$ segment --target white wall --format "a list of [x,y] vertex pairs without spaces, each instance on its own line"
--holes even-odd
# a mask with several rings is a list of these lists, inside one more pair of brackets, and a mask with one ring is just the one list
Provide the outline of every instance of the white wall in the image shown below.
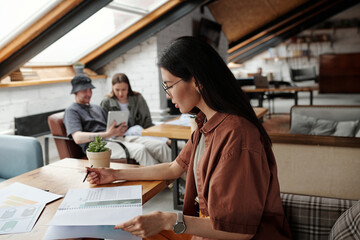
[[[276,80],[283,80],[290,81],[290,77],[289,68],[301,68],[309,66],[316,66],[318,73],[318,57],[320,54],[333,53],[337,54],[342,53],[349,53],[360,52],[360,34],[357,28],[340,28],[335,31],[331,29],[310,31],[312,30],[306,30],[299,34],[304,36],[313,34],[315,35],[330,34],[334,40],[333,46],[329,43],[311,43],[310,48],[311,54],[316,57],[309,60],[305,57],[300,59],[298,58],[295,59],[275,61],[267,61],[263,58],[270,58],[270,52],[266,51],[249,60],[244,63],[242,68],[234,69],[233,72],[237,77],[246,77],[248,73],[255,73],[258,67],[262,67],[264,76],[271,72]],[[305,44],[299,44],[291,45],[287,48],[286,44],[281,44],[273,48],[274,55],[281,57],[287,57],[292,56],[292,50],[301,49],[307,49],[307,45]],[[327,21],[342,19],[351,19],[355,18],[360,19],[360,4],[359,4],[334,16]]]
[[106,91],[111,92],[111,80],[113,75],[117,73],[125,73],[129,79],[133,90],[141,93],[147,102],[152,115],[158,116],[162,113],[162,109],[160,107],[160,96],[159,73],[158,69],[156,65],[157,59],[157,43],[156,45],[157,38],[153,36],[109,63],[100,71],[108,76],[106,83]]

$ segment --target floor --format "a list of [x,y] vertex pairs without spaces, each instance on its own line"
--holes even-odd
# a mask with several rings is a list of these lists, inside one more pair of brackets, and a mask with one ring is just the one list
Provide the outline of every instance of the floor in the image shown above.
[[[289,117],[290,108],[295,102],[291,99],[275,99],[275,114],[272,115],[270,119],[266,117],[264,119],[264,125],[267,131],[280,132],[284,132],[288,131]],[[314,93],[314,105],[360,105],[360,94],[320,94]],[[143,206],[143,213],[147,213],[158,210],[163,211],[178,212],[173,209],[173,204],[172,189],[167,188],[152,199]],[[49,148],[50,162],[58,161],[58,156],[56,148],[53,140],[50,140]],[[308,93],[299,93],[299,105],[309,105],[309,97]],[[40,137],[39,140],[43,146],[44,150],[44,137]],[[252,99],[251,103],[255,106],[257,105],[257,101]],[[268,103],[265,101],[263,106],[268,108]]]

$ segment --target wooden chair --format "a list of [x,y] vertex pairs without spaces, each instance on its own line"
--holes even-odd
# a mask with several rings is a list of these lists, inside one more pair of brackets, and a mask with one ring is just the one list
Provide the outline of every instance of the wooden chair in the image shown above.
[[[80,146],[75,143],[73,139],[67,137],[65,126],[63,120],[64,112],[60,112],[50,115],[48,118],[48,123],[52,136],[51,136],[54,140],[57,148],[60,159],[69,158],[87,159]],[[115,159],[111,159],[111,162],[115,162],[133,164],[139,164],[135,160],[130,158],[130,155],[127,148],[121,143],[117,142],[124,150],[126,154],[126,158]],[[46,165],[49,161],[48,154],[48,138],[45,138],[45,159]]]

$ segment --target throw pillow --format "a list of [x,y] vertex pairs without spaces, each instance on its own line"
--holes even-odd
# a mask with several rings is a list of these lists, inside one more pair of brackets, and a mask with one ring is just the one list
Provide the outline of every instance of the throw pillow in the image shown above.
[[356,134],[355,137],[359,137],[360,139],[360,128],[359,130]]
[[313,126],[316,122],[316,120],[314,117],[306,116],[298,114],[293,114],[292,119],[290,133],[293,134],[309,134]]
[[335,121],[322,119],[318,119],[311,130],[309,134],[312,135],[322,135],[329,136],[333,134],[336,128],[337,122]]
[[341,215],[332,228],[329,239],[332,240],[351,240],[355,239],[359,240],[360,238],[360,199],[359,201]]
[[359,120],[355,121],[339,121],[337,124],[336,129],[333,135],[334,136],[352,137],[356,136],[355,135],[355,130],[359,123]]

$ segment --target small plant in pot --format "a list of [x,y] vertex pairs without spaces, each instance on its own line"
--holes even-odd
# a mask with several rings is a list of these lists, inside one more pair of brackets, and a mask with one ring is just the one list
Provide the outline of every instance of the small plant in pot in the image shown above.
[[83,69],[84,71],[85,64],[81,62],[76,62],[72,65],[76,75],[81,74],[83,74]]
[[105,146],[106,142],[102,140],[102,137],[98,136],[96,136],[94,141],[89,143],[89,145],[86,151],[86,154],[88,159],[90,163],[93,167],[110,167],[110,164],[111,150]]

